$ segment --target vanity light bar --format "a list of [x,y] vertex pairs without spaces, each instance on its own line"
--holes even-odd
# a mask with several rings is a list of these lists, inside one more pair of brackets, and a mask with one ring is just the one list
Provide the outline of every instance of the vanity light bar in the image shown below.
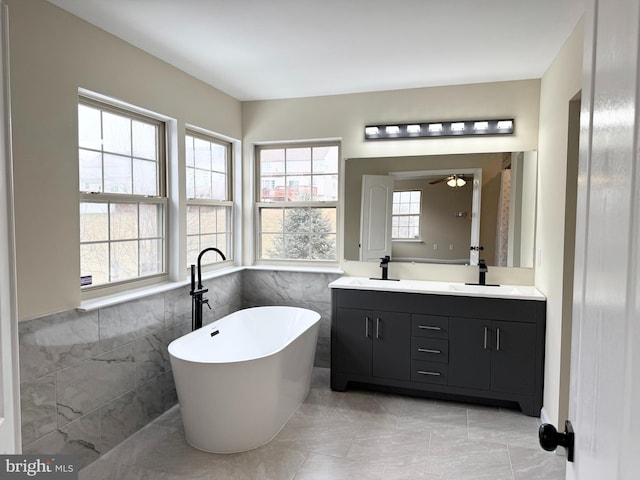
[[381,140],[415,138],[440,137],[484,135],[498,135],[513,134],[515,125],[514,119],[499,119],[493,120],[455,121],[415,122],[407,124],[377,125],[370,125],[365,127],[365,140]]

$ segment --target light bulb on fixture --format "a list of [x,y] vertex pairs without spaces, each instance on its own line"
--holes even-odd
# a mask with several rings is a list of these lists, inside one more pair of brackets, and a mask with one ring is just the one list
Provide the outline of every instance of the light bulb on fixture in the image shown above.
[[454,175],[447,181],[447,185],[453,188],[463,187],[466,183],[466,182],[463,178],[456,175]]

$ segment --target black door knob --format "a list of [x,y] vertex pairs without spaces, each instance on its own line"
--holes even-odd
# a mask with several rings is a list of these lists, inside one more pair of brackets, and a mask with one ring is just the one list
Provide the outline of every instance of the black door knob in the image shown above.
[[567,449],[567,459],[569,462],[573,462],[574,456],[574,433],[572,425],[570,421],[565,421],[565,431],[560,434],[552,424],[542,424],[539,429],[539,442],[542,448],[547,451],[554,451],[559,445]]

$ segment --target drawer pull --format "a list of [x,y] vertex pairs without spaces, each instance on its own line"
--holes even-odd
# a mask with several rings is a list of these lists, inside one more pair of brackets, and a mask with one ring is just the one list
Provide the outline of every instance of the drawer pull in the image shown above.
[[418,348],[418,352],[425,353],[441,354],[442,352],[439,350],[432,349]]
[[418,374],[422,375],[435,376],[440,376],[441,374],[440,372],[424,371],[420,370],[419,369]]
[[418,325],[418,328],[421,329],[431,330],[438,331],[442,330],[441,327],[433,326]]
[[366,317],[365,318],[365,337],[368,338],[369,336],[369,322],[370,320],[368,316]]

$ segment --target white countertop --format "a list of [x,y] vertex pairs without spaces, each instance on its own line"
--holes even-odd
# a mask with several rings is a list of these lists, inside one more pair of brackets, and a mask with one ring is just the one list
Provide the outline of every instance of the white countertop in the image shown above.
[[328,284],[330,288],[382,291],[465,296],[478,297],[532,300],[545,301],[546,297],[538,290],[532,286],[508,285],[493,286],[485,285],[467,285],[463,283],[415,280],[382,280],[359,277],[344,276]]

